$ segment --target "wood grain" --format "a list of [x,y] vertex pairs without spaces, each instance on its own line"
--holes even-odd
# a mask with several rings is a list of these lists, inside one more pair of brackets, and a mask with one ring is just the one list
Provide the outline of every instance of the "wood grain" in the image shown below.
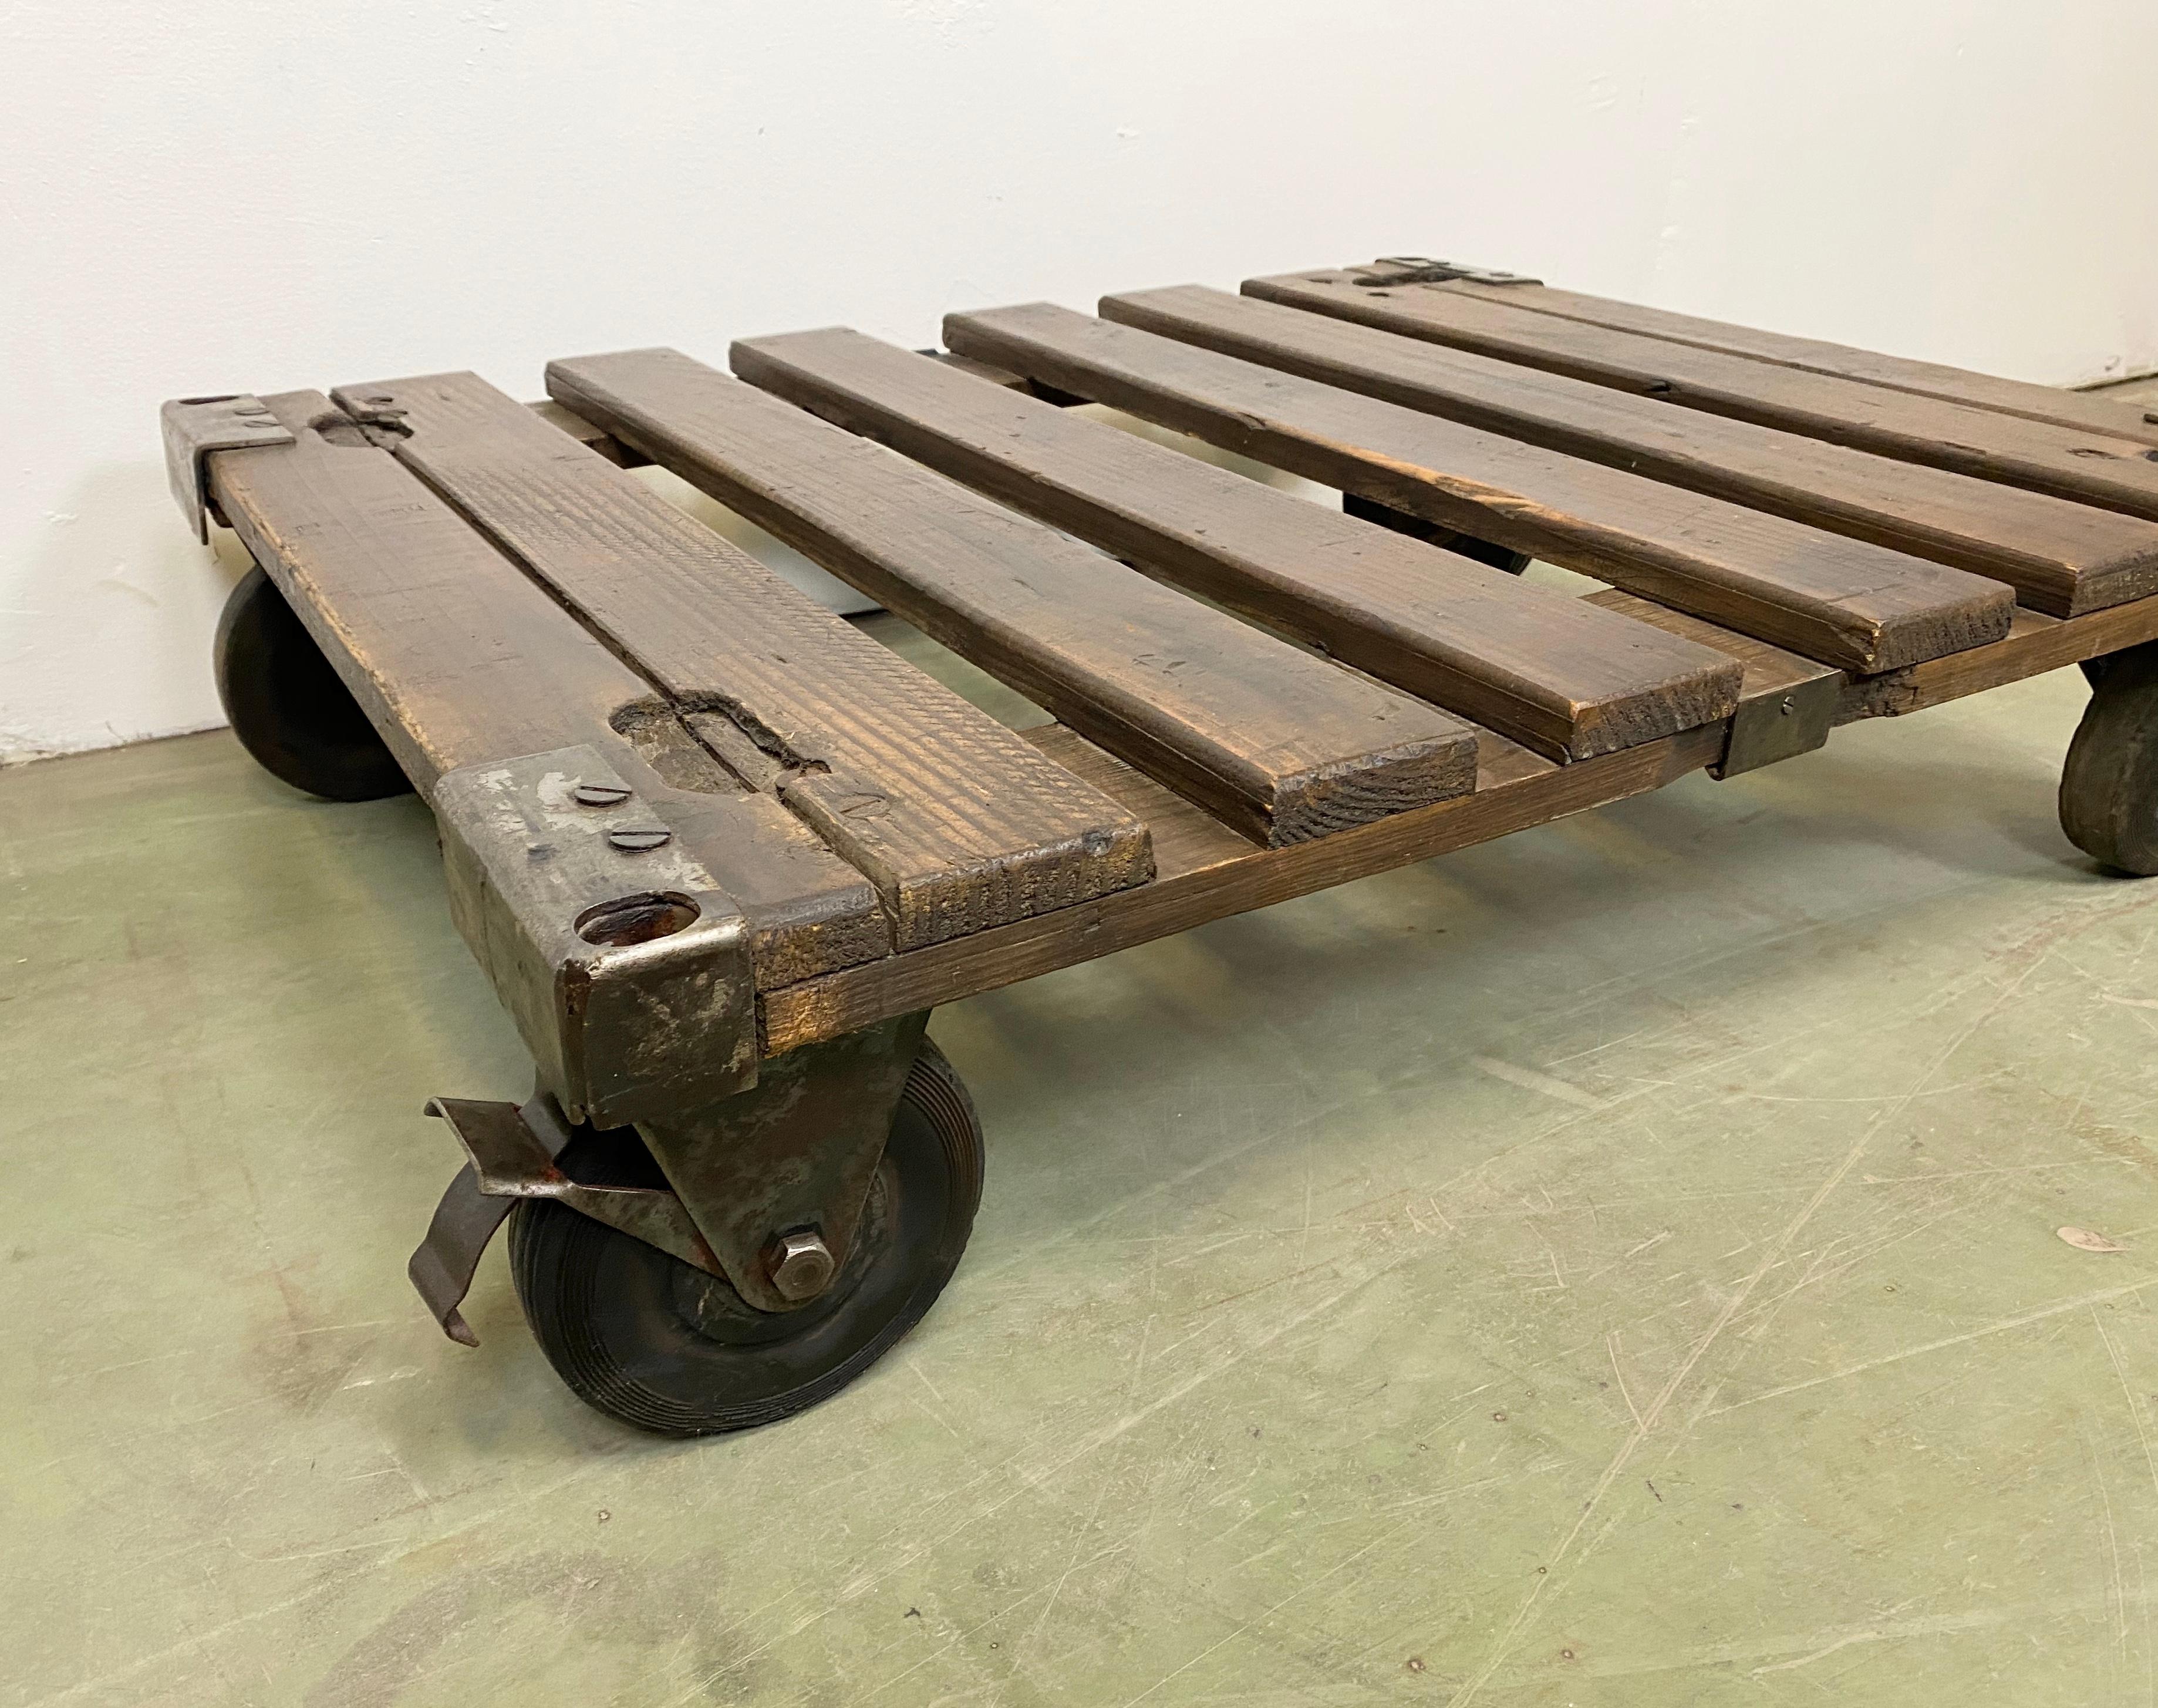
[[786,983],[889,952],[890,931],[871,887],[775,800],[750,792],[690,740],[650,683],[622,663],[447,505],[314,391],[265,399],[295,444],[213,456],[209,475],[219,509],[298,615],[423,795],[447,770],[589,743],[646,798],[742,910],[754,933],[752,955],[759,984]]
[[1381,400],[1054,307],[1040,304],[947,317],[945,341],[953,347],[1312,478],[1569,568],[1840,668],[1892,668],[2005,635],[2014,601],[2008,587],[1959,571]]
[[1438,285],[1366,286],[1345,271],[1249,279],[1242,288],[1247,295],[1350,319],[1699,410],[2146,518],[2158,517],[2158,463],[2145,455],[2152,447],[2135,439],[2049,423],[1536,312],[1502,297],[1471,297]]
[[558,360],[547,369],[550,393],[1053,712],[1062,722],[1272,846],[1303,840],[1465,792],[1474,785],[1475,736],[1461,721],[1329,664],[1157,583],[1069,536],[1002,508],[896,454],[670,349]]
[[[1103,318],[1832,530],[2009,583],[2024,604],[2059,617],[2071,615],[2158,592],[2158,523],[1716,415],[1665,408],[1656,400],[1337,317],[1195,286],[1106,297],[1100,306]],[[1479,286],[1507,292],[1537,287]]]
[[[2158,446],[2158,410],[2096,395],[1676,312],[1540,285],[1496,286],[1455,280],[1443,288],[1523,308],[1823,374],[1833,375],[2069,428]],[[1383,281],[1380,270],[1358,269],[1359,273]]]
[[2010,636],[2001,642],[1899,671],[1852,679],[1844,689],[1837,720],[1840,723],[1866,717],[1902,715],[2088,659],[2158,639],[2158,597],[2070,619],[2058,621],[2032,611],[2019,611]]
[[1370,524],[1350,519],[1184,454],[850,332],[826,331],[746,341],[734,347],[732,365],[747,379],[1085,539],[1158,576],[1323,648],[1336,658],[1557,757],[1588,757],[1727,715],[1735,702],[1737,674],[1719,657]]
[[[1224,839],[1177,843],[1190,863],[1164,869],[1152,885],[1086,904],[1054,919],[1034,920],[765,994],[761,1005],[767,1053],[844,1034],[891,1016],[1000,986],[1239,913],[1312,892],[1652,790],[1713,761],[1722,747],[1722,727],[1711,725],[1572,765],[1554,767],[1516,747],[1499,760],[1492,782],[1474,793],[1289,849],[1264,849]],[[1145,818],[1190,808],[1103,752],[1035,733],[1064,762]]]
[[1012,735],[667,503],[643,484],[472,374],[441,374],[342,387],[333,394],[342,405],[390,426],[396,455],[666,694],[677,709],[726,714],[758,747],[783,761],[777,795],[874,884],[892,921],[895,946],[914,947],[1063,906],[1146,880],[1151,866],[1144,827]]

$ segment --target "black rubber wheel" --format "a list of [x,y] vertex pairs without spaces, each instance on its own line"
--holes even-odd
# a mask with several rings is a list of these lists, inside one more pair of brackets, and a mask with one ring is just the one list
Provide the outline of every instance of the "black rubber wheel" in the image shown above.
[[257,565],[235,586],[224,607],[214,642],[214,671],[219,698],[236,735],[249,754],[273,776],[303,792],[336,802],[364,802],[408,792],[412,786],[353,697],[266,574]]
[[[549,1199],[525,1200],[514,1212],[509,1236],[513,1277],[528,1320],[550,1364],[577,1396],[609,1416],[654,1433],[694,1437],[775,1422],[829,1397],[872,1365],[922,1317],[946,1286],[965,1247],[981,1195],[984,1150],[978,1121],[963,1085],[937,1047],[925,1039],[909,1076],[855,1242],[834,1284],[815,1302],[790,1313],[766,1313],[747,1306],[728,1283]],[[628,1129],[572,1142],[617,1148],[609,1177],[625,1181],[640,1165],[622,1164],[619,1146],[643,1148]],[[574,1178],[586,1178],[586,1167],[571,1148],[559,1159]]]
[[2064,761],[2059,794],[2059,820],[2071,843],[2108,867],[2135,876],[2158,875],[2158,642],[2109,655],[2097,671],[2085,668],[2094,689]]

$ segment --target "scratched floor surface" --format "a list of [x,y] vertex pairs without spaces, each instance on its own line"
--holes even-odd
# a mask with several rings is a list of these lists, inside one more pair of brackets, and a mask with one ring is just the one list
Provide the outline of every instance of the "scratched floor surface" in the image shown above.
[[[2158,1695],[2158,889],[2099,877],[2054,828],[2053,787],[2084,691],[2071,671],[1918,719],[1842,731],[1828,751],[1722,785],[1706,780],[944,1009],[932,1029],[972,1085],[990,1135],[989,1194],[966,1265],[931,1318],[866,1380],[787,1426],[694,1446],[640,1439],[580,1407],[543,1365],[492,1253],[472,1304],[478,1351],[442,1340],[405,1291],[401,1266],[453,1161],[426,1096],[516,1097],[528,1071],[510,1028],[447,924],[428,818],[410,799],[345,808],[302,802],[214,734],[0,775],[0,1703],[26,1704],[1485,1705],[2116,1704]],[[2123,1249],[2078,1250],[2062,1226],[2094,1230]]]

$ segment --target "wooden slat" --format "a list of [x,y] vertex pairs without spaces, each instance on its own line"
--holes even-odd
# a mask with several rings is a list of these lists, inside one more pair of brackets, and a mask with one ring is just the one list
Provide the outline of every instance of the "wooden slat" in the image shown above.
[[2062,617],[2158,591],[2158,524],[1719,415],[1666,408],[1655,400],[1345,320],[1196,286],[1107,297],[1100,312],[1110,320],[1828,529],[2010,583],[2025,604]]
[[1146,880],[1151,868],[1144,828],[1004,730],[686,516],[637,480],[472,374],[443,374],[348,386],[332,394],[344,406],[401,426],[395,453],[684,708],[725,712],[757,746],[784,761],[777,794],[877,887],[901,948],[920,946],[1064,906]]
[[751,340],[734,346],[732,364],[744,378],[1073,533],[1160,577],[1323,647],[1336,658],[1557,757],[1590,756],[1727,715],[1735,701],[1737,674],[1723,659],[1365,523],[1355,522],[1177,452],[850,332],[828,331]]
[[753,932],[752,956],[759,985],[787,983],[889,952],[891,934],[871,887],[774,799],[750,792],[691,740],[646,680],[620,662],[451,508],[313,391],[265,399],[295,444],[214,455],[209,461],[210,488],[221,512],[284,595],[423,794],[448,770],[589,743],[640,792],[741,909]]
[[2158,517],[2158,467],[2139,441],[2044,422],[1579,322],[1433,286],[1366,286],[1347,272],[1288,275],[1246,281],[1243,292],[1264,299],[1331,314],[1664,400],[2147,518]]
[[2019,611],[2011,635],[2001,642],[1895,672],[1852,679],[1843,690],[1839,723],[1871,716],[1900,715],[2158,639],[2158,597],[2070,619],[2057,620],[2036,612]]
[[[879,1019],[994,988],[1192,927],[1492,839],[1651,790],[1714,761],[1722,746],[1722,726],[1710,725],[1572,765],[1553,766],[1504,743],[1495,756],[1491,780],[1474,793],[1312,842],[1278,849],[1163,839],[1191,863],[1163,869],[1154,883],[1073,909],[1065,919],[1030,921],[766,994],[761,1009],[767,1052],[845,1034]],[[1044,742],[1075,771],[1151,819],[1148,802],[1169,813],[1191,809],[1101,751],[1051,739]]]
[[[1536,284],[1498,285],[1453,280],[1440,288],[1515,307],[1815,373],[1833,375],[2051,424],[2158,446],[2158,410],[2043,384],[2011,379],[1956,367],[1882,353],[1826,341],[1801,338]],[[1356,272],[1383,284],[1385,268],[1362,268]]]
[[1888,668],[1997,638],[2006,632],[2014,601],[2009,588],[1964,573],[1391,404],[1041,303],[947,317],[945,339],[952,347],[1327,483],[1551,561],[1844,668]]
[[546,372],[551,394],[1047,708],[1066,724],[1271,846],[1306,839],[1468,791],[1474,784],[1475,735],[1463,722],[1328,663],[1158,584],[1069,536],[1002,508],[900,456],[670,349],[558,360]]

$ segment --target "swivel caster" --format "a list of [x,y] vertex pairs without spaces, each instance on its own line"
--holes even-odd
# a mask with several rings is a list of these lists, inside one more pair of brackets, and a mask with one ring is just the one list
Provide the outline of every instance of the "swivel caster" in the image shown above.
[[[517,1293],[534,1335],[557,1374],[578,1396],[607,1416],[654,1433],[687,1437],[742,1429],[778,1421],[829,1397],[867,1370],[923,1316],[952,1277],[968,1238],[982,1189],[984,1148],[978,1121],[963,1083],[935,1045],[924,1040],[914,1057],[854,1239],[836,1276],[808,1277],[823,1287],[810,1303],[783,1313],[753,1309],[726,1281],[550,1197],[522,1200],[511,1217],[510,1258]],[[568,1173],[583,1173],[575,1146],[642,1148],[628,1132],[585,1134],[560,1158]],[[813,1265],[820,1244],[805,1236],[781,1263]]]
[[2129,649],[2085,664],[2084,672],[2093,685],[2092,697],[2067,754],[2059,792],[2059,820],[2071,843],[2115,871],[2138,876],[2158,875],[2158,642]]
[[219,698],[235,735],[249,754],[269,772],[297,789],[332,801],[359,802],[409,792],[411,785],[351,694],[264,570],[257,565],[235,586],[224,608],[214,642],[214,671]]

